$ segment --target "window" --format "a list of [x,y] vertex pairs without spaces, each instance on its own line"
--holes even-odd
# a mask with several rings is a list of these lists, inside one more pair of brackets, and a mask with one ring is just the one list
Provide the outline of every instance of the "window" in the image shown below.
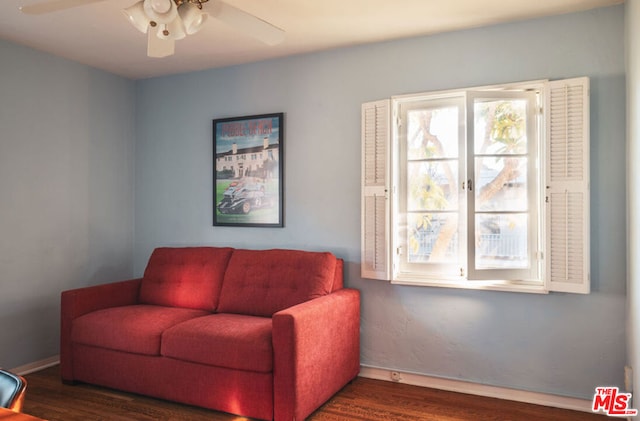
[[542,292],[553,290],[585,293],[589,292],[588,192],[588,78],[551,82],[543,81],[473,89],[401,96],[386,100],[363,104],[362,119],[363,154],[362,207],[362,277],[384,279],[397,283]]

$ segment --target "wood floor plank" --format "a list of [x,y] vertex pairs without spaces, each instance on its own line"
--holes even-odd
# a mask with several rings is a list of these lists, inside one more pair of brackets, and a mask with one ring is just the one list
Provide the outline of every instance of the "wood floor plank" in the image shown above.
[[[431,421],[605,421],[606,417],[599,415],[503,400],[456,393],[398,383],[362,378],[357,378],[309,417],[308,421],[398,421],[402,420]],[[61,383],[59,365],[24,376],[28,383],[24,412],[51,421],[250,421],[246,418],[191,406],[174,403],[85,384],[67,385]]]

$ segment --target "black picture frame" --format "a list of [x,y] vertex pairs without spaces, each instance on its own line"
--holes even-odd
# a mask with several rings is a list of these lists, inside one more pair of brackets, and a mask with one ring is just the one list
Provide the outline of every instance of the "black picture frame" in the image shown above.
[[266,114],[214,119],[213,124],[213,226],[252,227],[284,227],[284,113]]

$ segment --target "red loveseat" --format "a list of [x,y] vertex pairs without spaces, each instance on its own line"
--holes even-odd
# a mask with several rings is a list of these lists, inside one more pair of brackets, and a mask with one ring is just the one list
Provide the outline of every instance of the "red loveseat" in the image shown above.
[[249,250],[209,247],[186,247],[182,248],[158,248],[152,254],[142,278],[66,291],[61,295],[61,346],[60,355],[62,380],[68,383],[84,382],[260,419],[303,420],[359,373],[359,331],[360,303],[358,290],[343,288],[343,262],[330,253],[310,252],[294,250]]

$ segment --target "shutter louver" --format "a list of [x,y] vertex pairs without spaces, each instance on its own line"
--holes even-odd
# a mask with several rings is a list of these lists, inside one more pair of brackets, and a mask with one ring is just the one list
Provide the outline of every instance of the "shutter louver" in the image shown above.
[[389,202],[388,195],[389,173],[390,106],[390,100],[384,100],[362,104],[362,171],[361,260],[361,277],[372,279],[390,280],[390,271],[388,254],[388,246]]
[[590,293],[589,193],[589,78],[572,79],[549,82],[546,98],[547,124],[547,189],[546,193],[547,263],[546,275],[547,288],[551,291]]

